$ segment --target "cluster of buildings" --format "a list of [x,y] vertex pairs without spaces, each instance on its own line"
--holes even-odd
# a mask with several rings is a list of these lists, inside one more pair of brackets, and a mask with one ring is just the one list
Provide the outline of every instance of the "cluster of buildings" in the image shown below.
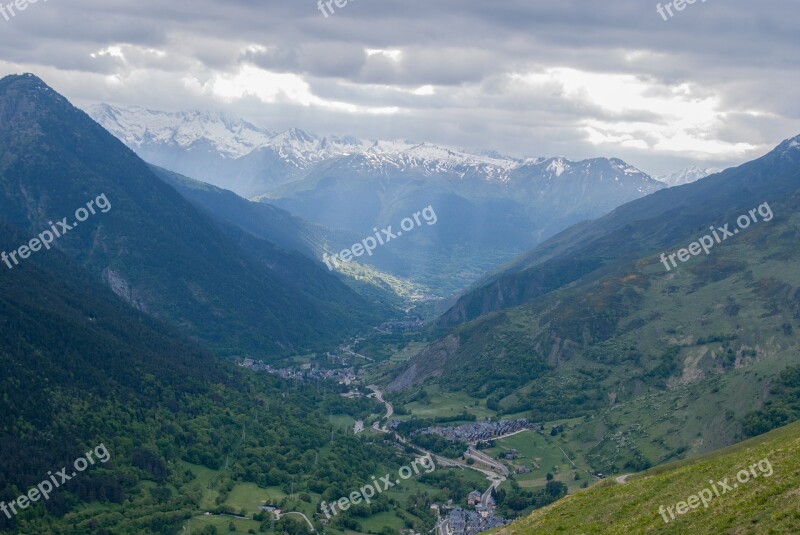
[[473,442],[490,439],[527,429],[540,430],[544,427],[540,424],[534,424],[526,419],[519,419],[515,420],[482,421],[455,427],[431,427],[420,430],[419,433],[435,434],[439,435],[449,440],[465,442]]
[[482,511],[473,511],[460,508],[458,507],[449,512],[445,526],[446,535],[475,535],[481,532],[504,526],[509,522],[505,519],[496,515],[492,512]]
[[276,368],[261,361],[255,361],[246,357],[239,365],[245,368],[253,371],[270,373],[285,379],[306,380],[314,380],[319,379],[332,380],[345,385],[349,385],[357,378],[353,367],[347,368],[334,369],[320,368],[314,368],[309,364],[304,365],[299,368]]
[[[502,460],[513,461],[519,458],[519,454],[517,450],[512,448],[508,451],[501,454],[499,457]],[[533,471],[526,466],[520,465],[514,465],[516,474],[525,474],[530,473]]]
[[495,513],[496,503],[490,493],[484,498],[480,491],[474,490],[467,496],[467,508],[458,507],[452,508],[437,532],[442,535],[474,535],[489,530],[506,525],[509,521]]
[[426,325],[423,321],[416,319],[412,320],[386,322],[380,325],[379,330],[384,331],[401,331],[414,330],[423,328]]

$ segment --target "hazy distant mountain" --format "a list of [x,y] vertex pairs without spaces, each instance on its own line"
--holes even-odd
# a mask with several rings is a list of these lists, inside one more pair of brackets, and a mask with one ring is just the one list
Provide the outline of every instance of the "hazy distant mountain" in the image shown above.
[[[515,158],[488,150],[472,152],[463,149],[422,142],[375,140],[365,140],[350,136],[318,136],[296,128],[276,133],[229,115],[195,111],[169,112],[148,110],[140,107],[128,107],[100,104],[87,108],[88,114],[148,162],[231,190],[245,196],[266,194],[278,185],[300,180],[316,174],[337,160],[346,159],[341,165],[379,177],[405,172],[424,177],[446,176],[463,179],[476,178],[499,183],[508,183],[513,173],[546,162],[553,165],[546,171],[557,177],[575,165],[564,158]],[[648,178],[637,170],[634,174]],[[651,184],[642,190],[653,189]]]
[[245,197],[266,193],[275,187],[293,179],[316,163],[366,148],[370,143],[349,137],[333,137],[321,138],[297,129],[276,133],[229,115],[195,111],[167,112],[150,110],[139,107],[125,107],[99,104],[86,109],[89,115],[148,162],[235,192]]
[[406,264],[395,266],[396,272],[435,286],[442,285],[451,290],[462,288],[484,273],[508,261],[525,250],[572,224],[601,215],[624,203],[666,187],[622,160],[601,158],[577,162],[562,158],[507,160],[475,155],[432,145],[379,142],[366,151],[318,165],[301,180],[290,183],[274,191],[267,200],[303,218],[330,227],[347,229],[367,236],[373,228],[392,225],[396,228],[402,219],[429,205],[435,207],[439,222],[391,243],[393,249],[401,251]]
[[694,182],[720,171],[720,169],[714,168],[700,168],[696,166],[689,166],[691,167],[670,174],[654,176],[655,179],[666,184],[671,187],[678,186]]
[[104,104],[96,104],[87,110],[88,114],[131,148],[145,150],[157,145],[168,146],[189,151],[211,148],[224,158],[235,158],[243,156],[262,146],[273,137],[274,133],[236,117],[223,113],[192,111],[185,111],[173,113],[151,110],[136,106],[123,108]]

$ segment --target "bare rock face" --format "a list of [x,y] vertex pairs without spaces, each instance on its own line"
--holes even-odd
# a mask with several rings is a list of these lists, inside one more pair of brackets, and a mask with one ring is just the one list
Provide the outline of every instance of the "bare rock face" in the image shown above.
[[386,390],[390,392],[400,390],[423,381],[428,378],[440,376],[448,361],[458,350],[460,346],[459,338],[453,334],[428,346],[410,360],[407,368],[389,384]]
[[149,312],[146,304],[137,290],[131,288],[127,280],[119,273],[114,271],[110,268],[106,268],[103,272],[103,280],[115,294],[127,302],[135,308],[143,312]]

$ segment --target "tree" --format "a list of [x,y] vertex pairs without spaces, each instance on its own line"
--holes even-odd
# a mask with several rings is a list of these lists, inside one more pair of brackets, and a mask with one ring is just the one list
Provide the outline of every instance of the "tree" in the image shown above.
[[552,481],[554,478],[553,474],[548,472],[546,475],[547,482],[548,481]]

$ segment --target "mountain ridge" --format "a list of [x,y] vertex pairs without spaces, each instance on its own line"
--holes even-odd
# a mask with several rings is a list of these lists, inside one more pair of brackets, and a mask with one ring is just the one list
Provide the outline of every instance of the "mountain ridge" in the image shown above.
[[[290,353],[318,344],[336,344],[345,333],[355,332],[384,316],[383,308],[363,299],[313,261],[281,250],[263,239],[251,245],[260,252],[257,259],[248,254],[242,244],[155,175],[148,165],[117,139],[36,76],[9,76],[0,80],[0,119],[6,127],[0,133],[0,206],[7,221],[32,233],[47,227],[46,222],[58,214],[69,214],[99,192],[107,195],[114,209],[102,218],[94,217],[59,240],[57,246],[116,289],[120,296],[154,316],[174,322],[224,355],[247,350],[267,357]],[[308,290],[315,285],[328,288],[323,292]],[[344,316],[341,312],[351,309],[355,312]]]
[[[489,181],[507,182],[512,170],[549,161],[554,162],[555,176],[560,176],[564,165],[579,164],[593,160],[573,161],[563,157],[512,157],[489,150],[472,151],[435,143],[400,140],[366,140],[351,136],[318,136],[295,127],[276,134],[241,119],[230,118],[229,122],[246,126],[264,135],[252,143],[239,143],[234,149],[218,150],[224,159],[243,159],[241,167],[253,167],[252,162],[276,157],[280,161],[259,162],[287,174],[284,178],[272,179],[269,187],[289,182],[317,164],[343,157],[362,157],[356,167],[369,167],[375,171],[406,166],[418,167],[425,174],[453,171],[455,176],[482,175]],[[156,111],[134,106],[118,106],[103,103],[89,106],[86,111],[99,123],[152,163],[242,194],[242,188],[233,183],[220,183],[219,179],[209,178],[209,171],[198,176],[197,169],[187,169],[163,160],[167,157],[157,149],[156,145],[168,145],[172,142],[184,149],[191,148],[191,144],[225,147],[231,132],[217,141],[211,134],[213,129],[202,124],[193,125],[198,117],[205,116],[212,126],[221,122],[217,116],[194,111],[170,112]],[[187,130],[187,140],[182,146],[174,140],[175,132]],[[223,169],[219,163],[213,167],[217,170]],[[622,161],[614,158],[608,158],[613,163]],[[263,190],[255,195],[269,193]],[[629,168],[639,170],[625,164]]]
[[[699,454],[711,445],[721,447],[740,439],[749,427],[748,413],[768,406],[773,396],[768,388],[787,367],[800,364],[795,330],[800,328],[800,277],[796,269],[800,231],[800,138],[791,138],[760,158],[691,184],[663,190],[626,204],[595,221],[582,222],[558,234],[469,290],[432,328],[433,341],[387,378],[386,392],[432,387],[465,392],[501,415],[524,415],[537,422],[583,417],[583,444],[597,472],[613,473],[625,466],[647,466],[681,455]],[[736,222],[757,207],[770,216],[676,268],[666,271],[659,255],[685,247],[710,231]],[[681,411],[653,413],[654,407],[679,406]]]

